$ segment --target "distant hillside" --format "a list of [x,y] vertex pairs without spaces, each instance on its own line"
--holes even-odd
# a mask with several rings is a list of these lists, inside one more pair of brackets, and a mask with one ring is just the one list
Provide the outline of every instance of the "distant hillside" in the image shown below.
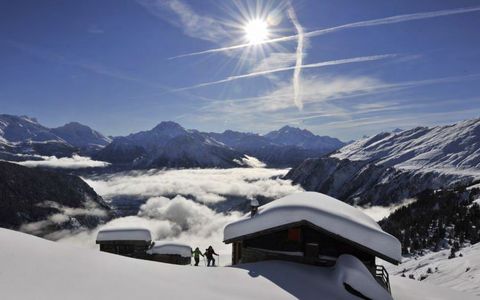
[[429,188],[435,189],[469,183],[480,177],[480,119],[474,119],[447,126],[441,126],[430,128],[420,127],[409,130],[390,133],[384,133],[349,144],[329,156],[315,159],[308,159],[288,173],[285,177],[302,185],[305,189],[317,191],[328,194],[351,203],[364,204],[387,204],[413,196],[422,191]]
[[81,227],[93,228],[103,220],[108,220],[111,216],[109,207],[95,191],[82,180],[76,176],[20,166],[15,164],[0,161],[0,227],[19,229],[39,235],[44,235],[62,229],[73,229]]

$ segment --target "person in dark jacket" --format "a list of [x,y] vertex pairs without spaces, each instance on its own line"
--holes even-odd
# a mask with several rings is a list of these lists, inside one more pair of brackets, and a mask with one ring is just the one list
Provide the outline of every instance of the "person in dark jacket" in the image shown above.
[[212,263],[212,266],[215,266],[215,262],[214,255],[219,256],[214,250],[212,246],[209,246],[206,250],[204,254],[207,259],[207,266],[210,266]]
[[198,266],[200,258],[200,254],[203,258],[204,255],[201,252],[197,246],[193,252],[192,250],[192,254],[194,258],[195,262],[195,266]]

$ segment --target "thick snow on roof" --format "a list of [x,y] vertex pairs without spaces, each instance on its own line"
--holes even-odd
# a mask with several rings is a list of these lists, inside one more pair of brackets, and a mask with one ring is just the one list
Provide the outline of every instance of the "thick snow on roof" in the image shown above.
[[149,254],[166,254],[179,255],[183,257],[191,257],[192,251],[191,247],[188,245],[180,243],[170,242],[159,241],[155,241],[155,243],[153,247],[146,252]]
[[129,228],[116,228],[104,229],[99,231],[97,237],[96,241],[113,241],[117,240],[121,241],[123,240],[128,241],[126,240],[133,241],[131,240],[142,241],[151,241],[152,239],[151,234],[149,230],[145,228],[135,227]]
[[[372,282],[373,278],[364,276],[356,280],[348,259],[332,269],[294,263],[273,261],[241,265],[237,267],[221,267],[213,268],[180,266],[130,258],[61,243],[53,242],[22,233],[0,228],[0,265],[3,269],[0,273],[0,289],[2,299],[72,300],[95,299],[112,300],[135,299],[161,299],[192,300],[224,300],[265,299],[288,300],[299,299],[308,300],[318,299],[320,294],[324,299],[360,299],[346,291],[341,281],[346,280],[348,284],[369,296],[377,295],[380,290],[365,290]],[[445,299],[477,299],[466,294],[408,279],[403,280],[397,277],[391,277],[393,295],[396,300]],[[353,266],[353,272],[362,273],[362,269]]]
[[383,231],[377,223],[371,218],[359,210],[343,202],[329,196],[320,193],[310,192],[303,192],[290,195],[279,199],[260,207],[256,215],[251,218],[249,213],[239,220],[227,225],[224,230],[224,240],[228,241],[243,236],[279,226],[301,221],[307,221],[332,233],[352,241],[392,259],[396,261],[401,261],[401,244],[395,237]]

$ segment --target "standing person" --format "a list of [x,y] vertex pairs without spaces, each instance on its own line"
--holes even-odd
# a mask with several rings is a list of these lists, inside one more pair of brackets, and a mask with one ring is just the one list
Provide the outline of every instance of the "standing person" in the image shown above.
[[211,262],[213,267],[214,265],[215,267],[215,260],[213,256],[214,255],[219,256],[214,250],[212,246],[208,246],[210,247],[205,251],[205,255],[207,259],[207,266],[210,266]]
[[194,256],[195,264],[195,266],[198,266],[200,258],[200,254],[203,258],[204,255],[201,252],[197,246],[193,252],[192,250],[192,255]]

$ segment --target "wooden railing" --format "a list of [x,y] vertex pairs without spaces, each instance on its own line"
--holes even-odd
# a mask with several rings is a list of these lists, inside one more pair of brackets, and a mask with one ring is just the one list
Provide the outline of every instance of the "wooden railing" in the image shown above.
[[391,292],[389,279],[389,275],[387,271],[383,265],[376,265],[375,272],[375,277],[377,281],[385,287],[390,294]]

